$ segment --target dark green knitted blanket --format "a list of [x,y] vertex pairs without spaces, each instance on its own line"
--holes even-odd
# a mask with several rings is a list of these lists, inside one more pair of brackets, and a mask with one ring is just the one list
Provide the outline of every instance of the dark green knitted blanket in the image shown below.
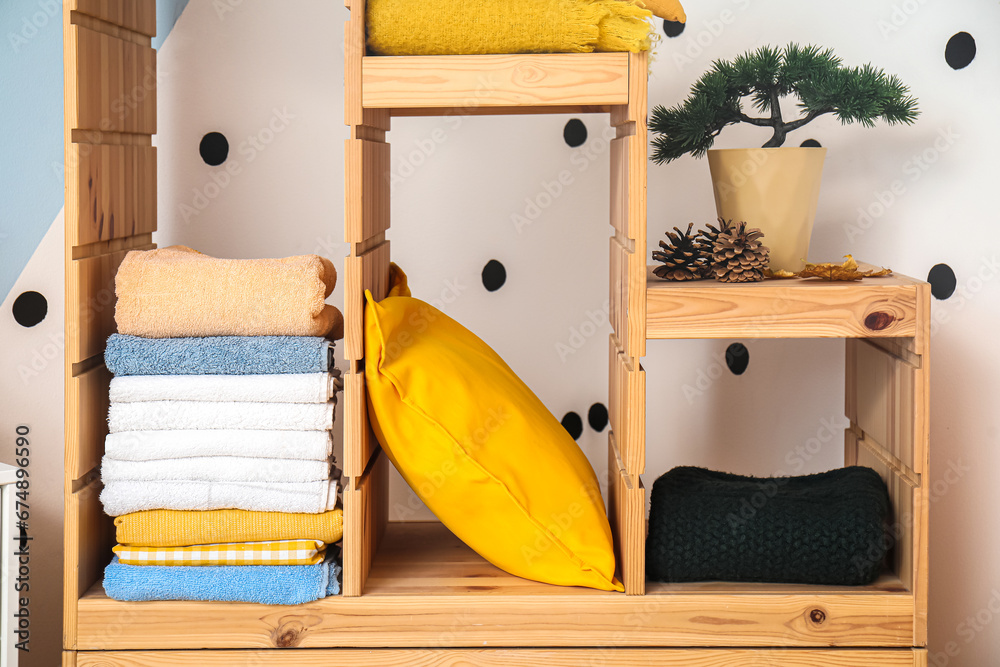
[[868,467],[850,467],[802,477],[762,478],[740,476],[693,467],[678,467],[661,476],[653,485],[646,552],[647,577],[652,580],[668,582],[706,581],[710,580],[838,585],[862,585],[874,582],[892,542],[888,527],[890,504],[887,488],[877,473]]

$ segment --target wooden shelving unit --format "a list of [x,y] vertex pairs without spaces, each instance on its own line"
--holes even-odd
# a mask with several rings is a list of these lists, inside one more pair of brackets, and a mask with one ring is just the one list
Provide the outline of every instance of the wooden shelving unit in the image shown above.
[[[844,285],[787,281],[745,286],[665,284],[649,278],[646,265],[646,55],[642,54],[572,54],[382,58],[364,55],[364,0],[350,0],[345,36],[345,120],[352,130],[345,147],[345,238],[352,250],[345,262],[345,479],[344,595],[294,607],[198,602],[121,603],[106,597],[99,577],[111,554],[112,528],[98,501],[109,375],[102,365],[102,343],[113,330],[113,276],[127,249],[151,247],[156,224],[155,89],[121,117],[114,102],[139,87],[156,58],[149,42],[155,28],[155,0],[66,0],[65,7],[67,188],[66,437],[66,562],[64,666],[94,667],[357,664],[362,665],[680,665],[700,667],[853,665],[926,666],[927,534],[927,361],[929,293],[927,285],[902,277]],[[606,113],[617,133],[611,149],[610,280],[612,335],[609,342],[609,513],[626,594],[545,585],[510,576],[485,562],[437,523],[388,523],[388,464],[368,425],[364,390],[363,291],[385,296],[390,256],[389,145],[386,141],[393,115]],[[719,583],[672,585],[646,582],[644,574],[645,494],[639,475],[645,471],[645,373],[640,363],[648,339],[740,337],[843,337],[847,345],[845,462],[872,466],[887,480],[892,493],[899,541],[890,570],[873,585],[857,588]]]

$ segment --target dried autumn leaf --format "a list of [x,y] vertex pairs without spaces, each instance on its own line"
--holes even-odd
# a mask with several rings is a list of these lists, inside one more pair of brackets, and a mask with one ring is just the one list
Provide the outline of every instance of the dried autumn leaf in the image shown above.
[[766,269],[764,272],[764,277],[768,279],[784,279],[797,277],[798,274],[786,270],[780,269],[776,271],[772,271],[771,269]]
[[852,255],[845,255],[845,261],[841,264],[828,263],[816,264],[807,263],[804,269],[797,275],[802,278],[810,278],[814,277],[830,281],[858,281],[866,277],[880,277],[892,274],[890,269],[884,268],[878,271],[873,270],[861,270]]

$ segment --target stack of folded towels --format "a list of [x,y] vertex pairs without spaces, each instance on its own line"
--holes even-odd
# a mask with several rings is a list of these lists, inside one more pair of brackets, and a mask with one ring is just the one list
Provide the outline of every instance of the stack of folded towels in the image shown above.
[[333,366],[333,339],[342,337],[343,315],[325,302],[336,284],[336,270],[328,260],[315,256],[254,260],[218,260],[179,246],[158,250],[129,252],[116,274],[116,321],[119,333],[110,337],[104,358],[111,373],[109,427],[101,473],[104,486],[101,496],[105,511],[115,518],[118,544],[103,583],[109,597],[120,600],[209,600],[296,604],[340,593],[337,547],[343,532],[331,438],[339,373]]

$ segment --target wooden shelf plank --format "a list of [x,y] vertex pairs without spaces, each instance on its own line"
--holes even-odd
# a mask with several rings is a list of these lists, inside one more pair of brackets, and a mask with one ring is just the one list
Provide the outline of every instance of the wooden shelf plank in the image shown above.
[[364,108],[406,109],[411,108],[451,110],[456,113],[500,107],[597,106],[626,104],[628,100],[628,53],[587,53],[583,54],[528,54],[504,55],[364,57],[362,63],[362,104]]
[[727,284],[707,280],[681,283],[663,281],[653,275],[650,266],[647,275],[647,338],[652,339],[739,338],[807,338],[912,337],[917,334],[917,306],[919,281],[900,275],[867,279],[854,283],[835,283],[803,279],[769,280],[761,283]]
[[[292,607],[238,603],[174,602],[123,603],[108,599],[98,582],[79,602],[78,648],[110,650],[189,648],[304,648],[425,646],[430,639],[438,646],[589,646],[598,638],[614,636],[617,646],[780,646],[793,647],[858,646],[909,647],[913,645],[913,598],[891,579],[863,588],[733,584],[705,584],[706,590],[651,584],[646,597],[536,583],[505,574],[465,547],[439,523],[390,524],[361,597],[337,597]],[[811,617],[814,610],[823,610],[823,622],[817,623]]]
[[926,651],[918,649],[880,650],[850,649],[846,650],[692,649],[601,648],[596,651],[587,649],[341,649],[297,651],[292,654],[279,650],[251,651],[192,651],[80,652],[75,667],[229,667],[236,664],[250,664],[265,667],[277,666],[326,667],[332,664],[361,665],[368,667],[505,667],[510,664],[525,667],[577,667],[581,665],[599,664],[605,667],[632,667],[636,665],[659,665],[669,667],[821,667],[825,666],[852,667],[915,667],[926,666]]

